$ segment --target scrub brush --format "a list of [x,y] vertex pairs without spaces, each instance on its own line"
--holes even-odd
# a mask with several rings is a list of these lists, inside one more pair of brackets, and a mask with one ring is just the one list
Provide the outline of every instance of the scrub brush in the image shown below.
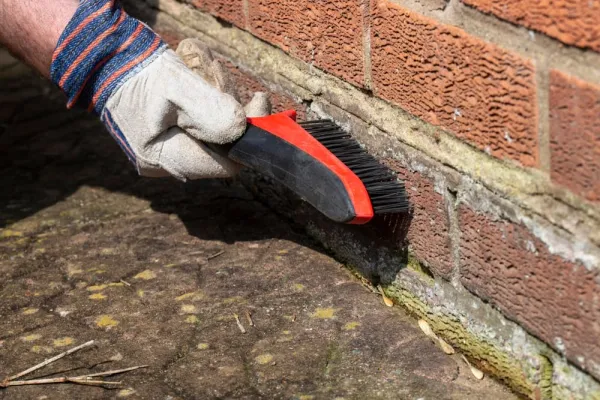
[[263,117],[247,118],[247,130],[242,137],[228,147],[228,158],[276,180],[290,189],[330,219],[339,223],[362,224],[369,222],[375,215],[403,213],[407,212],[409,206],[404,184],[396,178],[395,174],[366,152],[352,137],[333,122],[328,120],[319,120],[296,123],[296,112],[292,110]]

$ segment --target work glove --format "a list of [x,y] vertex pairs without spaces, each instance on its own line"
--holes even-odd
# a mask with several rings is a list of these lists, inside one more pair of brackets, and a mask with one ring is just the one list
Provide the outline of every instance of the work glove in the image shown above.
[[[233,81],[219,60],[214,59],[211,51],[206,45],[197,39],[191,38],[182,41],[179,45],[176,52],[185,65],[201,77],[208,83],[222,92],[230,95],[239,101],[239,96]],[[272,106],[267,93],[261,92],[255,92],[253,98],[245,105],[244,110],[247,117],[258,117],[270,115]]]
[[[246,112],[232,94],[231,84],[219,63],[213,60],[208,49],[196,45],[200,55],[195,58],[197,75],[146,25],[126,14],[116,0],[82,0],[75,14],[60,37],[51,63],[51,78],[68,96],[68,107],[83,107],[99,116],[111,134],[137,169],[140,175],[156,177],[171,175],[179,179],[219,178],[233,176],[240,167],[218,151],[218,146],[235,141],[245,132]],[[266,110],[268,101],[265,95],[257,95],[249,106],[251,110]]]

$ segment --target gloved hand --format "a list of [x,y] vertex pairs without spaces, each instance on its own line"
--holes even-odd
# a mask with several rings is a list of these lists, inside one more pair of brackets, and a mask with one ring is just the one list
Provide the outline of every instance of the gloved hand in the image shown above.
[[[182,41],[177,48],[177,54],[187,66],[187,67],[200,76],[208,83],[214,87],[218,88],[222,93],[227,93],[239,101],[238,93],[230,76],[219,61],[214,59],[210,50],[207,46],[197,39],[190,38]],[[271,105],[270,100],[267,94],[263,92],[256,92],[251,100],[244,108],[245,113],[247,117],[255,117],[266,116],[271,113]]]
[[[159,37],[147,26],[126,14],[115,0],[83,0],[59,40],[51,66],[51,78],[69,96],[68,107],[82,106],[98,115],[142,176],[164,176],[170,174],[182,180],[231,176],[237,172],[239,166],[204,144],[218,145],[234,141],[244,133],[246,122],[244,109],[233,96],[220,90],[219,81],[228,82],[222,68],[211,58],[209,50],[203,51],[202,77],[190,70],[173,51],[169,50]],[[265,96],[256,96],[252,108],[265,108]]]

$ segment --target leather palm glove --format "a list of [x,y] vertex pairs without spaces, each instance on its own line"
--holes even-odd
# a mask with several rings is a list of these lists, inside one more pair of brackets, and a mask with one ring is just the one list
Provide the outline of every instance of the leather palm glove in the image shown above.
[[[182,180],[192,179],[229,177],[239,171],[237,165],[210,147],[234,141],[244,133],[246,124],[246,112],[232,94],[225,91],[231,86],[223,69],[202,46],[192,46],[198,55],[195,68],[200,74],[195,73],[146,25],[126,14],[116,0],[82,0],[75,14],[60,37],[51,63],[51,78],[68,96],[68,107],[82,107],[98,115],[141,175],[154,177],[170,175]],[[268,110],[268,102],[265,95],[257,95],[249,106],[255,110]]]

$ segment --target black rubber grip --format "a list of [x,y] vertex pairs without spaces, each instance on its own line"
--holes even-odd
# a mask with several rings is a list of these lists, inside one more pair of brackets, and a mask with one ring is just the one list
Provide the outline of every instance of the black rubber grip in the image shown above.
[[275,135],[253,125],[249,124],[245,134],[229,148],[228,158],[272,178],[284,185],[332,220],[343,223],[351,222],[356,216],[353,205],[348,193],[339,177],[321,162],[302,150]]

